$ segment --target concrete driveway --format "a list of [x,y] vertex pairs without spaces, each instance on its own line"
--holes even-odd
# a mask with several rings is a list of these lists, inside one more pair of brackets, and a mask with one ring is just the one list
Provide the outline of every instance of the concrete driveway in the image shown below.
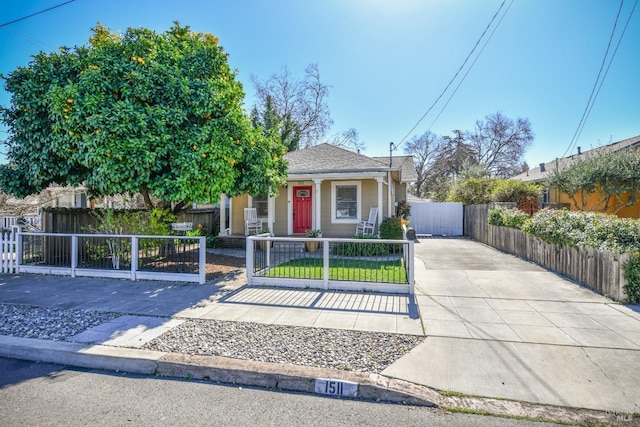
[[557,405],[637,413],[640,409],[640,314],[533,264],[470,240],[468,239],[421,239],[416,246],[416,297],[427,338],[425,342],[384,371],[385,375],[415,382],[441,390],[450,390],[468,394],[520,400]]

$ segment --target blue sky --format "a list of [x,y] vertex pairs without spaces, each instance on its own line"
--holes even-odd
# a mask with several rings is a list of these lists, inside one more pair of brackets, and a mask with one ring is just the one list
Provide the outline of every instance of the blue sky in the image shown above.
[[[331,87],[328,102],[334,124],[330,134],[354,127],[366,143],[368,155],[388,155],[389,142],[399,143],[444,90],[498,9],[503,0],[228,0],[78,0],[51,11],[0,28],[0,73],[5,74],[28,62],[38,51],[52,51],[63,45],[70,46],[86,44],[92,28],[98,21],[115,31],[140,26],[163,32],[176,20],[196,31],[217,34],[245,90],[247,111],[253,104],[252,74],[263,80],[286,67],[295,75],[302,76],[306,64],[318,63],[322,81]],[[499,111],[512,118],[529,118],[536,137],[525,158],[531,166],[564,155],[580,122],[605,53],[620,3],[613,0],[507,0],[500,15],[502,20],[478,58],[474,55],[447,93],[408,137],[429,131],[448,136],[453,129],[472,130],[477,119]],[[584,149],[640,135],[640,5],[634,13],[577,144]],[[0,24],[55,6],[65,0],[25,0],[6,2],[0,10]],[[610,50],[615,47],[636,0],[625,0]],[[437,116],[473,60],[473,66],[442,113]],[[0,89],[0,104],[9,105],[9,95]],[[6,136],[6,129],[0,131],[0,140]]]

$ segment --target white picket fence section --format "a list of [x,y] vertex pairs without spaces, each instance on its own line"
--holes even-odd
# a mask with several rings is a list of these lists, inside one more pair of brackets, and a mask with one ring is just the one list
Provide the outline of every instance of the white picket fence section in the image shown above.
[[464,211],[463,204],[458,202],[412,202],[410,204],[411,208],[410,225],[416,232],[417,236],[424,235],[438,235],[459,236],[463,235],[463,225]]
[[0,265],[0,273],[7,273],[12,274],[16,272],[16,264],[17,260],[16,251],[17,246],[16,243],[17,230],[13,230],[0,233],[0,243],[2,259]]

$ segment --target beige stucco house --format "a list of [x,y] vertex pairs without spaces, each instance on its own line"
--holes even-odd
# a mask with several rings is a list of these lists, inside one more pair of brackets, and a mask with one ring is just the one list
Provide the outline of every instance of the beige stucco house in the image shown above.
[[[368,218],[370,207],[378,207],[378,225],[386,217],[395,215],[395,203],[407,199],[409,186],[416,178],[412,156],[370,157],[325,143],[296,151],[287,154],[288,168],[287,184],[279,189],[277,197],[253,197],[246,195],[232,198],[228,203],[224,200],[220,203],[221,235],[244,235],[244,208],[252,207],[257,209],[258,216],[263,222],[263,232],[268,230],[277,236],[303,235],[307,229],[320,229],[324,237],[348,237],[354,235],[357,221]],[[229,209],[229,224],[225,222],[225,209]]]

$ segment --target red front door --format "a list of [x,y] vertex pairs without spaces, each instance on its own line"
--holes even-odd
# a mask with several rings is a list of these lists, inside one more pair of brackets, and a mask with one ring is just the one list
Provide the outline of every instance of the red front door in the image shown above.
[[303,233],[307,230],[312,228],[312,186],[297,186],[293,188],[293,233]]

